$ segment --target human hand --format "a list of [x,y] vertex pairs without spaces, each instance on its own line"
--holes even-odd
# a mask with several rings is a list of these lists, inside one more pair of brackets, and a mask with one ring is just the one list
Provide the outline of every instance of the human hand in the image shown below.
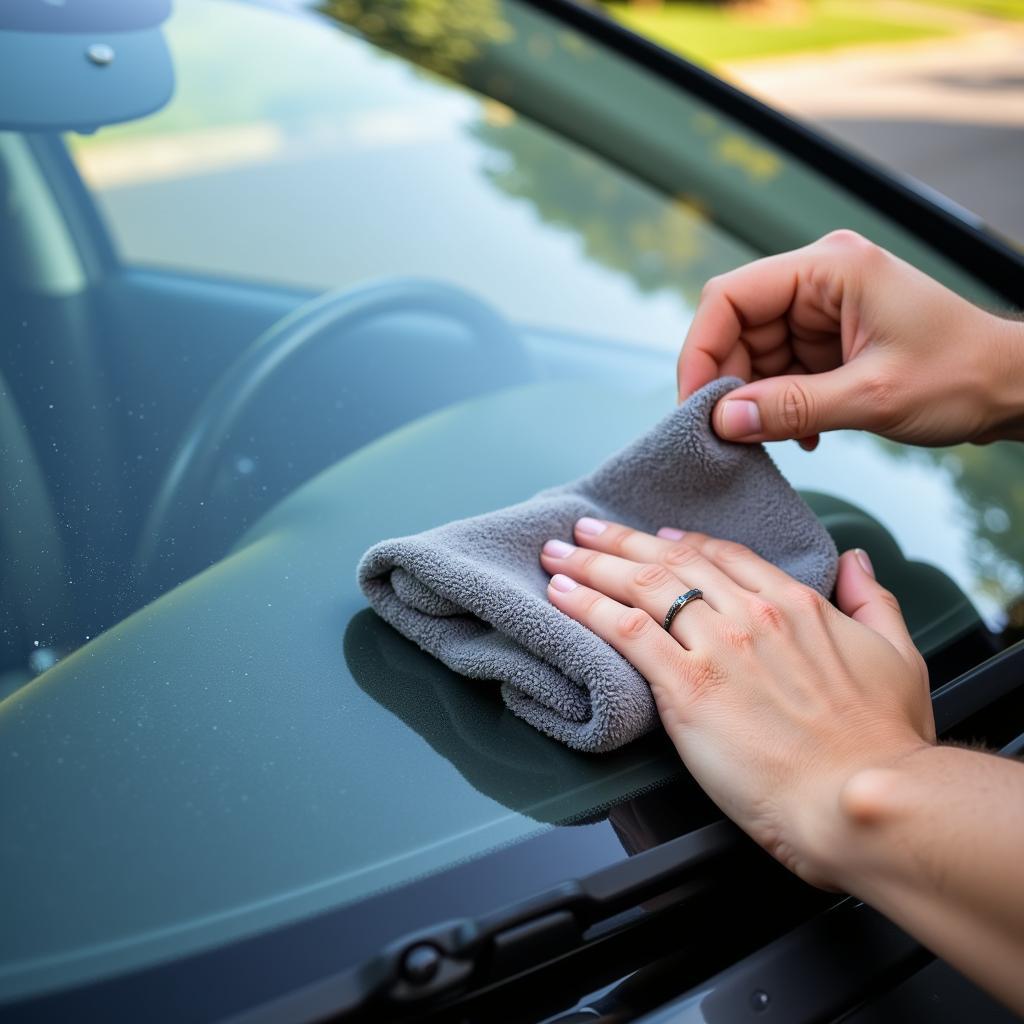
[[[540,561],[552,578],[547,592],[552,603],[614,646],[649,682],[663,725],[687,767],[712,799],[763,847],[807,881],[829,888],[840,887],[849,783],[869,768],[885,768],[936,741],[925,664],[912,642],[895,599],[876,582],[863,552],[849,551],[841,558],[836,592],[839,608],[741,545],[665,528],[656,536],[587,518],[575,525],[576,546],[549,540]],[[695,587],[705,596],[681,609],[667,633],[661,623],[675,597]]]
[[895,440],[929,446],[972,441],[982,443],[1018,434],[1024,423],[1024,326],[976,307],[905,262],[853,232],[837,231],[804,248],[765,258],[708,281],[679,359],[677,372],[680,400],[719,376],[734,375],[751,382],[719,400],[713,415],[714,429],[724,439],[748,442],[794,438],[812,450],[821,431],[847,428],[866,429]]

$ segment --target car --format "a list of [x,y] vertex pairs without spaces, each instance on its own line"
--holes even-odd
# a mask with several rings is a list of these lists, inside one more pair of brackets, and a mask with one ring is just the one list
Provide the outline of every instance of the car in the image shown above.
[[[833,230],[855,230],[992,310],[1022,306],[1022,257],[986,226],[586,8],[563,0],[176,0],[94,0],[93,4],[15,3],[0,12],[0,542],[0,743],[4,896],[0,948],[0,1019],[15,1021],[654,1021],[1009,1020],[1009,1013],[866,905],[798,882],[747,839],[699,790],[660,729],[608,754],[583,754],[547,738],[506,709],[494,684],[457,677],[370,613],[354,577],[357,559],[375,541],[509,504],[588,470],[673,407],[675,357],[706,279],[759,256],[805,244]],[[769,449],[841,546],[867,547],[928,659],[940,734],[1017,754],[1024,743],[1024,453],[1011,444],[923,451],[840,431],[809,455],[788,444]]]

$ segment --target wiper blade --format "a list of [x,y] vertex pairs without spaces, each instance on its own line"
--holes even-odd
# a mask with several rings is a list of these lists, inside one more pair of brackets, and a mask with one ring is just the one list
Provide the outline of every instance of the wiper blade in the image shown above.
[[[359,966],[233,1019],[239,1024],[371,1014],[420,1003],[441,1002],[511,976],[583,946],[587,930],[656,895],[733,864],[737,853],[760,854],[759,848],[732,823],[724,819],[657,846],[577,880],[566,881],[539,894],[489,914],[445,922],[403,935]],[[1023,640],[939,688],[932,695],[938,732],[943,735],[1024,688],[1024,644]],[[915,943],[905,938],[894,945],[894,960],[913,953]],[[1024,745],[1024,737],[1017,735],[1001,751],[1012,756]]]
[[731,854],[754,845],[732,822],[723,819],[578,879],[566,881],[540,893],[480,917],[455,919],[405,934],[358,967],[235,1018],[236,1024],[320,1017],[325,1015],[354,1016],[425,1002],[437,1002],[514,975],[583,946],[587,930],[644,901],[732,861]]
[[360,1004],[375,996],[399,1003],[427,1000],[468,988],[476,973],[484,973],[488,982],[509,977],[581,946],[586,930],[700,873],[751,841],[730,821],[722,820],[643,852],[580,879],[564,882],[539,894],[478,918],[457,920],[405,935],[380,953],[364,968],[364,979],[373,983],[373,993],[364,990]]

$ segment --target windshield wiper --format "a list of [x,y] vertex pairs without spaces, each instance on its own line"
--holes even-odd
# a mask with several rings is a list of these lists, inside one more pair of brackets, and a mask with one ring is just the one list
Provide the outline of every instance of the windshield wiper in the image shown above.
[[592,929],[640,903],[708,873],[722,871],[744,847],[755,853],[758,848],[731,822],[723,819],[671,840],[581,878],[560,883],[543,892],[480,917],[456,919],[404,934],[360,966],[233,1019],[248,1024],[287,1018],[297,1019],[381,1013],[383,1009],[440,1001],[510,977],[586,945]]
[[[359,966],[235,1018],[236,1024],[348,1015],[379,1014],[383,1010],[441,1002],[513,976],[584,946],[595,928],[645,900],[701,878],[728,870],[738,855],[767,856],[731,822],[723,819],[671,840],[577,880],[566,881],[539,894],[479,917],[454,919],[405,934]],[[934,691],[933,702],[939,734],[943,736],[980,713],[997,709],[1024,689],[1024,640]],[[902,938],[881,944],[871,974],[879,975],[917,958],[917,943],[901,933]],[[1015,755],[1024,744],[1018,721],[1014,737],[1001,752]],[[867,913],[872,929],[896,927],[874,921],[874,912]],[[844,913],[828,921],[845,920]]]

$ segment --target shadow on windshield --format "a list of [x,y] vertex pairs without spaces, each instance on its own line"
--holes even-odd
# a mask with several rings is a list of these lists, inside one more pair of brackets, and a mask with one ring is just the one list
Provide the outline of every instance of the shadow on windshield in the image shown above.
[[[353,678],[365,693],[399,717],[457,769],[474,788],[516,812],[550,824],[586,824],[608,818],[628,853],[636,853],[717,818],[718,813],[685,771],[668,737],[660,729],[618,750],[600,755],[579,753],[546,736],[513,714],[502,702],[497,682],[461,678],[401,635],[368,608],[352,617],[344,637],[344,655]],[[673,786],[658,786],[658,781],[676,779]],[[628,799],[630,793],[647,789]]]

